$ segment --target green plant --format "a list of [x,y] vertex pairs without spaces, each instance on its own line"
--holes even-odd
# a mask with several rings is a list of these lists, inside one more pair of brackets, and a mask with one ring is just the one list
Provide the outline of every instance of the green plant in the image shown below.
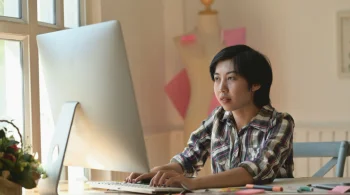
[[40,162],[30,152],[30,147],[23,147],[22,137],[18,128],[12,121],[4,120],[0,120],[0,123],[5,123],[12,126],[12,128],[15,128],[20,138],[20,142],[15,140],[15,138],[9,132],[8,128],[4,127],[0,127],[0,176],[13,182],[18,184],[27,189],[31,189],[36,187],[37,181],[41,178],[46,178],[46,174],[42,167]]

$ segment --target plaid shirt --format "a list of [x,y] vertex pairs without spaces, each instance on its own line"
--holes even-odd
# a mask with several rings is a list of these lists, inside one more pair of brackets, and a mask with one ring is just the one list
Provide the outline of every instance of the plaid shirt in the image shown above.
[[221,107],[217,107],[211,114],[207,120],[203,121],[201,126],[191,134],[188,145],[183,152],[173,157],[170,161],[180,163],[184,171],[184,175],[190,177],[195,175],[203,166],[209,156],[211,156],[211,168],[213,173],[222,172],[237,167],[242,167],[248,171],[252,176],[255,183],[271,183],[276,177],[283,178],[293,177],[293,138],[294,120],[289,114],[277,112],[272,106],[266,104],[250,122],[239,131],[235,128],[232,112],[226,111]]

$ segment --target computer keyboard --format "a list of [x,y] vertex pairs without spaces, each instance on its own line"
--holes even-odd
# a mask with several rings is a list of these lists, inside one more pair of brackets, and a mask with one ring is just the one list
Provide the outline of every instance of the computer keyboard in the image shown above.
[[96,188],[112,190],[123,191],[141,193],[151,194],[162,193],[170,193],[168,192],[176,193],[181,192],[185,189],[181,188],[173,187],[152,187],[147,184],[129,183],[122,182],[108,181],[90,181],[86,183],[89,184],[91,188]]

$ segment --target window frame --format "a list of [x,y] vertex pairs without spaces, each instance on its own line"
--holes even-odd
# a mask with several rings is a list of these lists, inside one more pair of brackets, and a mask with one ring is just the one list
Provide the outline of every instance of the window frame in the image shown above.
[[24,143],[29,143],[26,141],[29,141],[31,133],[26,130],[31,130],[31,125],[27,122],[31,119],[29,117],[30,115],[30,102],[28,98],[26,98],[26,94],[30,93],[29,92],[30,86],[30,79],[26,73],[27,72],[29,72],[28,66],[23,65],[29,63],[29,49],[25,49],[29,47],[28,36],[23,35],[9,34],[0,33],[0,39],[3,40],[16,41],[20,42],[20,47],[21,59],[20,59],[22,71],[22,83],[23,89],[22,87],[23,109],[23,131],[23,135]]
[[79,0],[79,11],[78,9],[79,13],[79,27],[81,26],[85,26],[87,24],[86,19],[86,0]]
[[0,21],[12,22],[25,24],[28,23],[28,0],[19,0],[21,7],[19,9],[20,16],[19,18],[6,16],[0,16]]
[[37,20],[37,22],[40,26],[45,27],[56,29],[61,29],[63,28],[64,20],[63,0],[54,0],[54,15],[55,19],[54,20],[54,24],[43,22]]
[[[42,22],[38,22],[37,13],[37,0],[20,0],[21,6],[21,18],[15,18],[4,16],[0,16],[0,39],[7,39],[21,42],[21,51],[22,57],[21,61],[23,81],[23,93],[24,117],[23,121],[24,127],[23,131],[24,133],[23,138],[25,143],[32,146],[32,152],[37,152],[39,155],[39,160],[41,160],[41,148],[40,113],[39,73],[39,60],[36,36],[40,34],[52,32],[60,30],[64,30],[64,11],[63,0],[55,0],[55,16],[56,24],[50,24]],[[79,26],[86,25],[86,0],[80,0],[79,6]]]

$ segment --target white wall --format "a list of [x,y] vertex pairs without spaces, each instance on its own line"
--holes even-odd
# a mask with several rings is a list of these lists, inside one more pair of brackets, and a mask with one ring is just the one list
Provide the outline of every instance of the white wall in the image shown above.
[[[261,51],[270,58],[274,73],[274,81],[272,89],[272,100],[275,107],[280,110],[291,113],[295,120],[303,124],[308,123],[349,123],[350,115],[350,79],[339,79],[337,75],[337,48],[336,25],[336,14],[338,10],[350,9],[350,4],[348,0],[331,1],[327,0],[309,0],[277,1],[273,0],[255,1],[216,0],[213,8],[219,11],[220,22],[223,28],[247,27],[247,44]],[[190,30],[195,25],[198,10],[202,9],[199,1],[185,1],[185,22],[186,30]]]
[[[164,35],[165,57],[165,63],[164,61],[165,69],[165,78],[164,85],[170,82],[174,77],[178,73],[185,67],[179,58],[179,54],[175,46],[173,38],[179,36],[185,32],[185,26],[184,21],[185,17],[184,10],[184,0],[163,0],[163,11]],[[175,107],[167,96],[165,105],[167,121],[167,129],[171,131],[182,130],[183,123],[184,123],[183,119],[177,111]]]
[[[230,28],[247,27],[247,44],[259,50],[270,58],[274,73],[274,81],[271,94],[273,104],[278,110],[288,112],[295,118],[297,127],[308,125],[322,126],[326,124],[331,128],[333,124],[350,124],[350,86],[350,79],[340,79],[337,75],[337,60],[336,11],[350,8],[349,0],[339,0],[335,1],[325,0],[300,0],[284,1],[268,0],[260,1],[216,0],[213,6],[219,13],[219,17],[222,28]],[[95,21],[120,20],[122,25],[143,126],[147,135],[148,151],[154,155],[151,151],[157,151],[163,158],[156,160],[152,163],[157,164],[165,162],[167,158],[180,151],[182,147],[178,147],[175,143],[180,143],[183,121],[169,100],[164,92],[164,86],[184,67],[178,57],[172,38],[189,31],[195,27],[198,13],[203,7],[198,0],[154,0],[150,1],[122,0],[101,0],[100,5],[95,7]],[[164,146],[163,154],[159,153],[159,146],[165,143],[168,138],[170,146]],[[163,132],[180,130],[169,134],[169,139]],[[155,141],[159,136],[164,138],[159,143]]]
[[[271,93],[273,104],[279,110],[288,112],[300,123],[344,123],[348,121],[350,114],[350,104],[347,103],[350,96],[349,84],[350,79],[340,79],[337,75],[337,69],[336,14],[337,10],[350,9],[348,0],[331,1],[327,0],[310,0],[276,1],[272,0],[258,1],[246,1],[216,0],[213,6],[219,13],[219,18],[223,29],[228,28],[247,27],[247,44],[261,51],[270,58],[274,73],[274,81]],[[98,9],[102,21],[117,19],[122,22],[123,29],[142,121],[146,134],[182,129],[183,121],[164,92],[164,87],[183,67],[174,46],[172,38],[189,31],[195,27],[197,21],[198,11],[204,9],[199,0],[155,0],[151,1],[119,0],[102,0]]]
[[166,97],[163,89],[165,77],[164,58],[164,36],[163,13],[163,6],[161,0],[144,1],[116,0],[101,0],[101,21],[118,20],[121,22],[132,74],[136,94],[143,127],[146,134],[158,132],[166,129],[166,118],[164,105],[166,100]]

